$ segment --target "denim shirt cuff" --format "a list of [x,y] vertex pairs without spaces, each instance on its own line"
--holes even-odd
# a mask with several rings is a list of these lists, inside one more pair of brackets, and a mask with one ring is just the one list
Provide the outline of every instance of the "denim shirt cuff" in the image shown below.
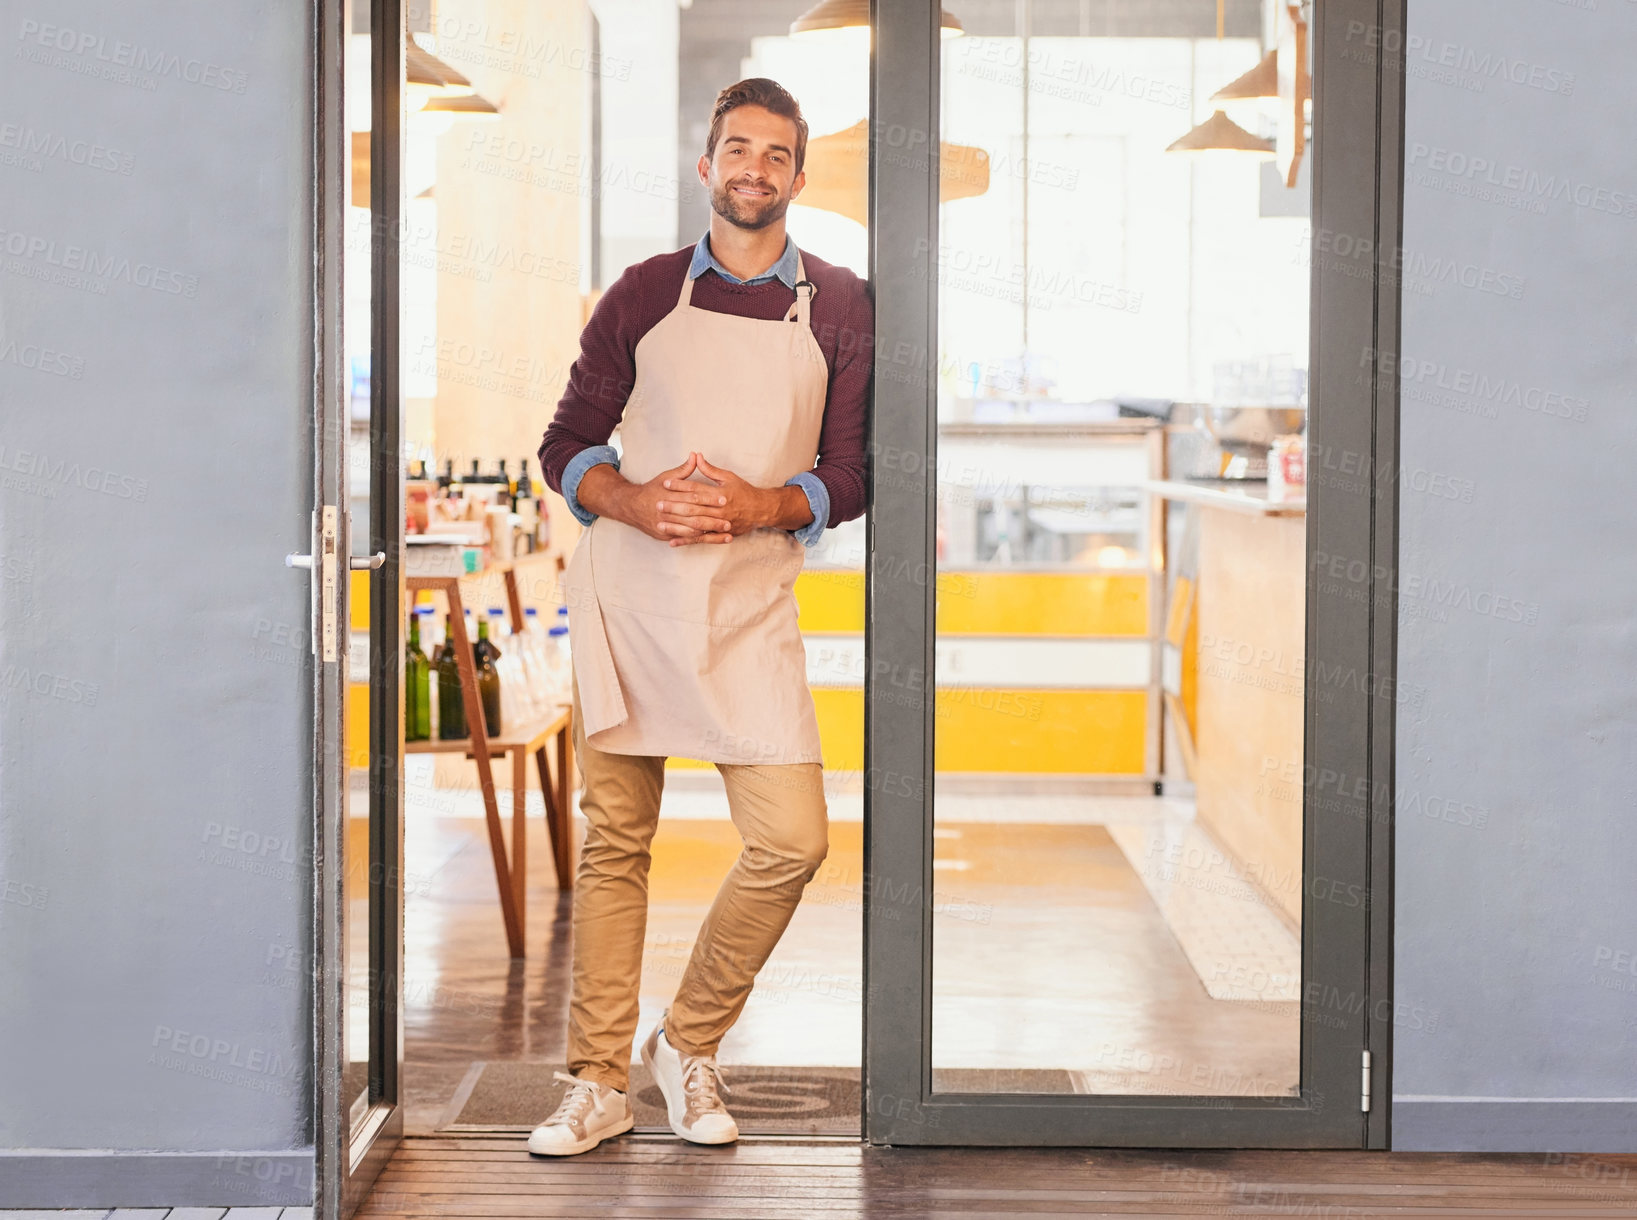
[[803,471],[786,481],[786,486],[799,486],[806,495],[813,514],[812,522],[792,532],[795,538],[807,547],[814,547],[829,524],[830,506],[828,491],[822,480],[812,471]]
[[561,485],[563,497],[572,515],[583,525],[590,525],[596,518],[597,514],[589,512],[580,505],[577,495],[580,482],[587,471],[598,464],[609,464],[619,469],[619,454],[613,446],[605,444],[587,447],[574,456],[565,467]]

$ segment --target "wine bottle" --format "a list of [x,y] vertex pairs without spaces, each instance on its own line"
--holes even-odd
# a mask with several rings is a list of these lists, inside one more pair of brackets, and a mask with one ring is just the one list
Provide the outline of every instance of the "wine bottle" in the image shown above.
[[404,681],[405,716],[404,733],[405,741],[425,741],[431,738],[431,662],[422,648],[420,626],[422,618],[431,612],[431,607],[415,607],[411,615],[405,656]]
[[501,613],[500,609],[491,609],[488,616],[478,622],[478,642],[475,649],[478,687],[488,734],[496,737],[501,733],[500,678],[494,662],[502,654],[490,638],[489,619]]
[[537,501],[528,471],[528,461],[526,457],[521,461],[519,474],[516,481],[512,507],[519,517],[518,534],[520,542],[517,548],[524,553],[533,553],[537,548],[538,532]]
[[452,621],[446,628],[444,641],[437,653],[436,667],[438,681],[439,735],[440,740],[461,740],[468,734]]

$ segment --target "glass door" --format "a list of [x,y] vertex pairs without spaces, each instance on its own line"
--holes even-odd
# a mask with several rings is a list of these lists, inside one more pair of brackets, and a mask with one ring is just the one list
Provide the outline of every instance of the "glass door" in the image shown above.
[[1389,656],[1368,612],[1387,567],[1373,517],[1376,457],[1390,467],[1391,411],[1372,372],[1393,314],[1377,293],[1398,208],[1391,76],[1355,23],[1282,0],[1199,0],[1161,7],[1022,2],[939,16],[938,5],[877,6],[872,153],[873,251],[878,323],[867,635],[866,1135],[875,1142],[1191,1146],[1361,1146],[1381,1136],[1369,1109],[1391,1022],[1380,949],[1383,870],[1371,864],[1386,838],[1379,681]]
[[315,286],[320,370],[315,434],[321,494],[315,509],[317,576],[324,653],[319,701],[321,767],[315,897],[318,1077],[315,1142],[318,1154],[318,1215],[347,1216],[359,1205],[402,1136],[402,669],[404,653],[402,555],[403,473],[398,457],[402,424],[399,346],[399,236],[402,214],[402,112],[405,87],[404,17],[400,0],[331,0],[319,7],[320,130],[317,145],[317,201],[322,255]]

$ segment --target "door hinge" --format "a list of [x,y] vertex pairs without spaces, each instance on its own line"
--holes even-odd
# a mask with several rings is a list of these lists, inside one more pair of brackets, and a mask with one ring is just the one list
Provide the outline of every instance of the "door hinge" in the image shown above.
[[1362,1054],[1361,1069],[1361,1111],[1367,1113],[1371,1110],[1372,1092],[1372,1056],[1370,1050],[1364,1050]]

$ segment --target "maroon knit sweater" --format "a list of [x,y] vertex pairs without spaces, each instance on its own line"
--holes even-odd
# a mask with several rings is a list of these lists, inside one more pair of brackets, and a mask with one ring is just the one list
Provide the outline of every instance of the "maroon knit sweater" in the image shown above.
[[[695,247],[690,246],[631,265],[601,296],[581,337],[581,351],[570,370],[568,384],[538,451],[545,482],[559,494],[565,466],[581,449],[607,443],[621,417],[635,379],[635,350],[642,337],[676,306]],[[874,316],[867,283],[852,272],[801,251],[806,277],[817,285],[811,312],[812,329],[828,365],[829,383],[815,471],[829,493],[831,526],[858,517],[865,509],[865,433],[872,367]],[[777,279],[754,285],[734,285],[708,269],[695,282],[689,304],[702,309],[770,321],[781,318],[796,297]]]

